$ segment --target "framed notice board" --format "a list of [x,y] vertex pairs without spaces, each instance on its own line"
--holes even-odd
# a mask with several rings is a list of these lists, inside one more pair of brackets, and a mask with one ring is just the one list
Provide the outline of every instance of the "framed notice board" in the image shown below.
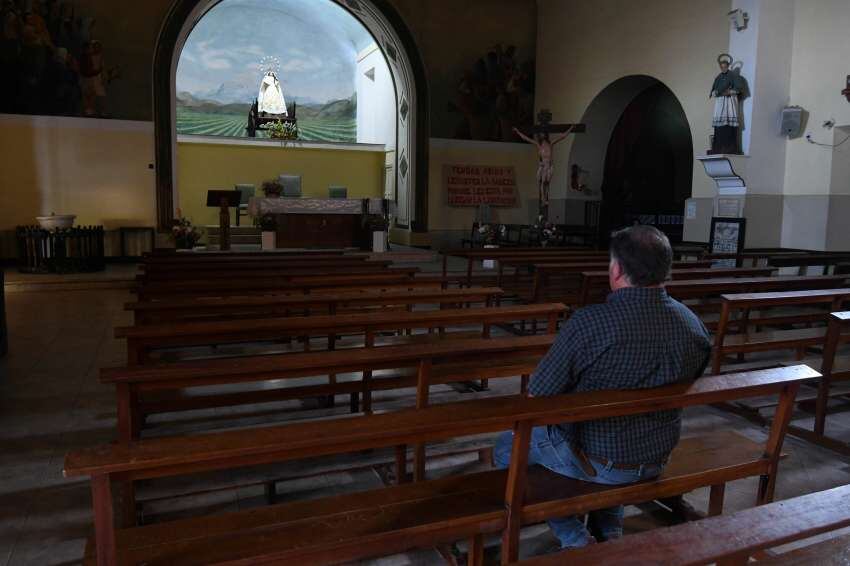
[[[711,253],[737,254],[743,252],[745,243],[746,218],[735,218],[713,217],[711,223],[709,243],[709,249]],[[728,265],[734,267],[736,263],[735,259],[715,261],[715,265],[722,266]]]

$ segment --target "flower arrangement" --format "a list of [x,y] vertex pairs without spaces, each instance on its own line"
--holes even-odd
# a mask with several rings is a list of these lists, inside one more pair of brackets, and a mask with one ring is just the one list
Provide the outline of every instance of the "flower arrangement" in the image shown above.
[[268,127],[269,136],[273,139],[288,140],[297,140],[301,134],[296,123],[287,121],[285,122],[279,119],[276,121],[271,123]]
[[173,221],[171,236],[175,243],[177,249],[193,249],[202,236],[202,231],[192,224],[190,220],[184,217],[178,208],[177,217]]
[[507,227],[504,225],[481,224],[477,230],[486,245],[493,245],[497,244],[500,238],[504,238],[507,232]]
[[266,213],[260,218],[259,222],[261,231],[268,232],[273,232],[277,230],[277,216],[271,213]]
[[541,246],[545,247],[552,241],[559,239],[560,235],[560,232],[557,226],[551,222],[545,221],[541,214],[538,218],[534,228],[539,237],[539,239]]
[[370,232],[386,232],[389,228],[389,220],[381,214],[370,214],[363,217],[363,226]]
[[282,184],[276,179],[272,179],[263,182],[262,189],[266,197],[279,197],[282,192],[283,188]]

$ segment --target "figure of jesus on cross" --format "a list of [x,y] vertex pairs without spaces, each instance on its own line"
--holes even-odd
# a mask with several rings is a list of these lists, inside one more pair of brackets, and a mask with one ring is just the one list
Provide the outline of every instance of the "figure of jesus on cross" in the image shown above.
[[[537,179],[539,203],[539,213],[544,221],[548,220],[548,213],[550,197],[550,185],[554,170],[553,147],[564,139],[571,133],[579,133],[584,131],[584,124],[551,124],[552,116],[551,112],[547,110],[541,110],[538,115],[538,124],[534,127],[535,137],[530,137],[524,134],[517,128],[513,128],[514,133],[525,141],[535,146],[538,152],[538,160]],[[550,140],[549,132],[563,132]]]

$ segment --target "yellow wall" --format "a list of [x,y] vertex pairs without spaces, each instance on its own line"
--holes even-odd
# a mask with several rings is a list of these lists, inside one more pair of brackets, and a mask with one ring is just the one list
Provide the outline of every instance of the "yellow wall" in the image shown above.
[[493,208],[494,222],[528,224],[530,219],[529,206],[537,207],[536,171],[537,160],[534,148],[528,144],[523,144],[454,140],[432,138],[430,142],[429,185],[429,216],[428,221],[429,231],[440,231],[453,230],[468,231],[475,218],[476,207],[448,207],[443,175],[443,165],[515,166],[516,172],[518,199],[521,206],[514,208]]
[[0,115],[0,153],[2,160],[0,179],[0,230],[11,230],[17,225],[35,224],[35,216],[57,213],[77,214],[77,225],[102,224],[109,230],[120,226],[155,225],[155,174],[148,166],[153,160],[153,127],[151,123],[89,119]]
[[347,186],[349,198],[383,197],[384,150],[353,149],[330,145],[322,147],[312,144],[301,144],[306,147],[284,147],[269,142],[249,145],[238,143],[200,143],[196,141],[180,141],[177,150],[177,188],[179,205],[183,214],[198,225],[218,225],[218,210],[206,207],[206,194],[209,189],[232,189],[235,184],[253,184],[257,186],[257,195],[262,196],[261,185],[264,180],[275,178],[281,174],[300,174],[302,178],[302,194],[306,197],[327,198],[329,185]]

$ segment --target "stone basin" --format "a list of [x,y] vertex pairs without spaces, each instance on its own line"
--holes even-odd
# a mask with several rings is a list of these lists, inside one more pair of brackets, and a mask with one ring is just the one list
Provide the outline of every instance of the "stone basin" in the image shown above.
[[46,230],[65,229],[72,227],[75,221],[76,215],[60,214],[52,214],[48,216],[41,216],[35,217],[41,228]]

